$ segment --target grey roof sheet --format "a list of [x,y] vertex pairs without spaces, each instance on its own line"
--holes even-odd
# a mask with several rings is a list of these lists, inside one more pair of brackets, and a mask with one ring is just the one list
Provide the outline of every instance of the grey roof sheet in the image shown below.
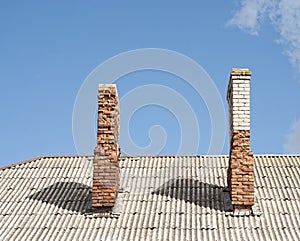
[[236,217],[226,215],[223,202],[223,189],[226,185],[227,156],[199,156],[125,157],[120,160],[121,172],[121,185],[124,191],[119,194],[120,206],[120,216],[99,218],[88,215],[87,210],[89,206],[92,177],[92,167],[93,157],[43,157],[30,161],[22,163],[0,170],[0,240],[183,240],[300,240],[300,156],[281,155],[255,156],[255,189],[257,201],[262,213],[260,216],[252,216]]

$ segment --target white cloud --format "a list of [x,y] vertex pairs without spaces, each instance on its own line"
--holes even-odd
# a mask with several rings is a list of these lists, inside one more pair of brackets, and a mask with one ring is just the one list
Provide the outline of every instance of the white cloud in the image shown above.
[[272,23],[280,35],[279,41],[284,47],[286,53],[289,57],[294,66],[296,66],[300,73],[300,0],[281,0],[278,4],[276,8],[270,14],[270,18]]
[[297,69],[300,73],[300,0],[242,0],[240,9],[236,11],[232,19],[228,21],[227,25],[231,25],[236,26],[242,30],[252,34],[258,35],[262,21],[265,18],[269,19],[271,23],[279,35],[279,39],[276,41],[283,46],[285,52],[289,58],[291,62]]
[[260,25],[260,21],[262,20],[267,9],[271,3],[271,1],[265,0],[242,0],[240,5],[242,5],[240,10],[236,11],[232,19],[227,22],[228,26],[232,25],[236,25],[238,27],[242,30],[254,35],[258,35]]
[[300,119],[297,119],[292,125],[286,137],[287,137],[287,140],[285,144],[284,145],[284,149],[286,153],[300,154]]

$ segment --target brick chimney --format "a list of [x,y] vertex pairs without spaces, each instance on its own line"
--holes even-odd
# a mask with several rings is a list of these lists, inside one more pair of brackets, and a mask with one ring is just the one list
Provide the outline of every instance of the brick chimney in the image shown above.
[[93,172],[92,202],[92,205],[94,212],[110,212],[115,204],[119,188],[120,179],[119,172],[119,161],[118,159],[120,154],[118,142],[119,130],[119,112],[118,97],[116,85],[112,84],[100,84],[98,90],[98,112],[97,135],[97,146],[94,151]]
[[247,69],[232,69],[228,86],[227,97],[229,113],[230,146],[230,152],[228,173],[228,183],[232,204],[235,210],[251,210],[251,208],[254,204],[254,165],[253,154],[250,148],[250,84],[251,72]]

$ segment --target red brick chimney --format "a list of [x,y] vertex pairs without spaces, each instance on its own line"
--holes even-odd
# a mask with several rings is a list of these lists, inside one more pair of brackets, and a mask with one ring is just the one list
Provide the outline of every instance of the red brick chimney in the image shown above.
[[116,85],[112,84],[100,84],[98,90],[98,107],[97,140],[97,146],[94,151],[93,174],[92,201],[92,206],[95,212],[110,212],[115,204],[119,188],[120,179],[119,172],[119,161],[118,159],[120,154],[118,142],[119,130],[119,109]]
[[253,154],[250,148],[250,84],[251,72],[247,69],[232,69],[228,86],[227,97],[229,113],[230,144],[230,152],[228,173],[228,184],[230,192],[232,204],[235,210],[251,210],[251,208],[254,204],[254,167]]

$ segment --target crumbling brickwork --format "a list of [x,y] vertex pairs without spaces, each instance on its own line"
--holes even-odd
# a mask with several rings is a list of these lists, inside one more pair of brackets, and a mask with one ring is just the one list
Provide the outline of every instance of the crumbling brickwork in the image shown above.
[[98,89],[98,113],[97,136],[97,146],[94,152],[93,178],[92,197],[92,207],[96,210],[105,212],[111,210],[115,203],[120,185],[119,166],[119,156],[120,154],[118,142],[119,130],[119,110],[117,90],[115,84],[101,84]]
[[228,88],[227,99],[228,103],[229,115],[230,143],[230,152],[228,172],[228,184],[230,191],[232,203],[235,209],[250,209],[254,202],[254,165],[253,154],[250,147],[250,82],[251,72],[247,69],[233,69],[231,73]]

